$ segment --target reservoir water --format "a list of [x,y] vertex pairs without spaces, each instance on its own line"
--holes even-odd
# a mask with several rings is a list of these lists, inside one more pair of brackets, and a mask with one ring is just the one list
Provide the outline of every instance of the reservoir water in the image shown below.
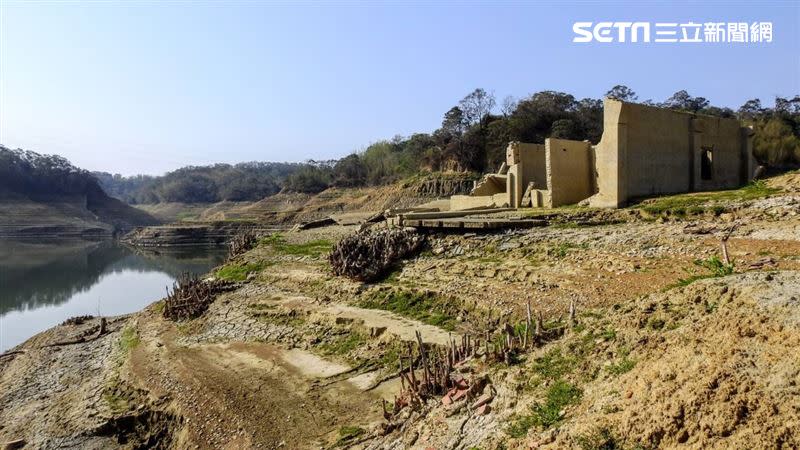
[[6,351],[39,332],[61,323],[68,318],[81,315],[112,316],[134,312],[163,297],[175,279],[185,272],[203,274],[224,261],[226,248],[135,249],[111,241],[97,242],[79,240],[61,241],[20,241],[0,240],[0,352]]

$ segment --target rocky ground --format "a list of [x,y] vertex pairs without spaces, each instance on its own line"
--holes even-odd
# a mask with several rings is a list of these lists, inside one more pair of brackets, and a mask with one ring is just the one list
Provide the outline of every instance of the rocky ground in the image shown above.
[[[800,175],[793,173],[735,192],[681,196],[645,202],[633,208],[610,212],[577,208],[529,213],[549,219],[550,227],[484,234],[430,234],[426,249],[377,282],[366,284],[332,276],[325,257],[332,245],[356,227],[334,226],[267,236],[252,250],[233,259],[212,275],[240,283],[237,289],[220,295],[200,318],[175,323],[162,318],[160,301],[136,315],[109,320],[107,332],[93,339],[98,320],[53,328],[0,357],[0,443],[23,439],[28,448],[257,448],[472,449],[799,448],[800,440]],[[462,337],[501,336],[506,325],[519,331],[528,305],[543,319],[541,336],[503,362],[487,356],[482,348],[457,366],[457,375],[471,389],[427,398],[421,405],[384,417],[383,400],[391,410],[402,385],[396,373],[400,359],[416,341],[415,330],[432,351]],[[726,239],[731,266],[723,263],[721,240]],[[86,334],[85,342],[65,343]]]

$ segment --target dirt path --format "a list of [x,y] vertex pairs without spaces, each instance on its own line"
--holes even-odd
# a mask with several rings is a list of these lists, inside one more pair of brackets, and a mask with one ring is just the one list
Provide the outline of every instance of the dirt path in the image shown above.
[[366,392],[349,382],[324,383],[325,379],[348,372],[350,367],[320,357],[304,350],[283,348],[279,345],[254,342],[239,342],[182,346],[162,332],[160,345],[138,347],[131,356],[135,384],[159,395],[170,395],[185,420],[183,441],[205,448],[318,448],[334,441],[341,426],[371,426],[380,419],[380,393]]

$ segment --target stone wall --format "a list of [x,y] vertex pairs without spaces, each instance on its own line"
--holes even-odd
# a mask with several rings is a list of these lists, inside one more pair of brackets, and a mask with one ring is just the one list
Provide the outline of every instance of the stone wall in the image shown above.
[[544,145],[516,142],[511,142],[507,149],[507,157],[506,162],[509,167],[508,172],[507,185],[506,192],[509,194],[508,203],[514,207],[519,207],[524,193],[529,182],[533,182],[536,188],[543,189],[547,187],[546,161]]
[[591,144],[587,142],[548,138],[545,143],[547,187],[549,194],[549,200],[547,206],[554,207],[577,203],[593,195],[592,157]]
[[733,188],[744,184],[751,179],[755,169],[755,163],[752,156],[750,135],[738,120],[691,114],[643,105],[626,103],[605,99],[604,130],[602,139],[595,149],[595,163],[598,193],[591,201],[593,206],[610,207],[621,207],[633,198],[675,193]]

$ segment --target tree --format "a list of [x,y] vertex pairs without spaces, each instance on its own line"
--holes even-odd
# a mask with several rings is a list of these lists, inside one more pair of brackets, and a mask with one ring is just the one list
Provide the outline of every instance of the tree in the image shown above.
[[553,91],[544,91],[532,95],[528,98],[520,101],[515,111],[509,118],[512,139],[524,142],[543,143],[545,138],[550,137],[553,123],[561,119],[571,119],[575,113],[578,104],[572,95]]
[[469,126],[482,123],[484,119],[492,110],[496,103],[493,94],[487,92],[479,87],[462,99],[459,103],[459,107],[463,113],[464,120]]
[[506,118],[512,114],[517,107],[517,100],[513,96],[509,95],[503,99],[501,106],[501,112],[504,118]]
[[452,108],[445,113],[441,128],[448,136],[452,137],[462,135],[467,125],[464,113],[460,107],[452,107]]
[[710,102],[703,97],[693,97],[685,90],[681,90],[672,95],[664,104],[665,107],[677,110],[693,112],[695,113],[707,107]]
[[775,112],[779,114],[784,116],[788,114],[800,114],[800,96],[795,96],[794,98],[788,99],[780,97],[776,97],[775,102]]
[[593,143],[598,143],[601,138],[603,130],[603,113],[604,109],[602,100],[589,98],[584,98],[578,102],[575,114],[578,127],[580,131],[581,140],[586,139]]
[[353,187],[365,185],[367,178],[367,169],[358,154],[351,154],[346,157],[341,159],[334,165],[333,172],[333,185],[340,187]]
[[313,194],[318,193],[328,188],[331,176],[330,169],[308,164],[292,174],[286,179],[285,188],[290,191]]
[[757,98],[746,101],[738,110],[737,113],[741,119],[751,119],[763,113],[762,105],[760,99]]
[[605,94],[605,97],[621,101],[628,102],[635,102],[639,99],[635,92],[628,87],[624,85],[616,85],[610,90]]
[[552,123],[551,137],[555,138],[566,139],[575,139],[578,135],[577,131],[577,127],[574,121],[570,119],[560,119]]

